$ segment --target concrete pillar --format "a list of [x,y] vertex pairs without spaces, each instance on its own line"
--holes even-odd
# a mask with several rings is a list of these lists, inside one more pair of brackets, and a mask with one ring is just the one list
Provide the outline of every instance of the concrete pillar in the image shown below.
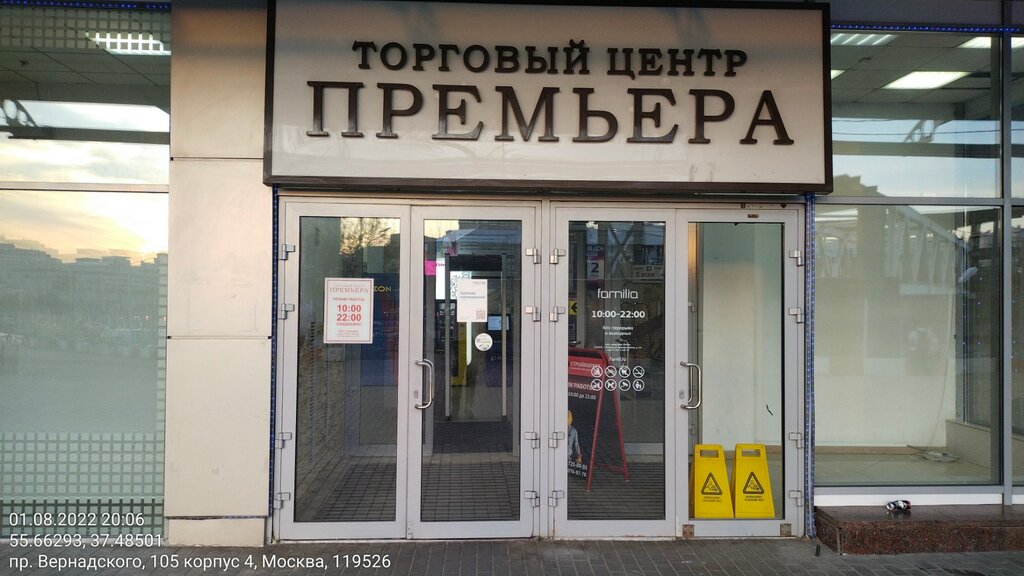
[[265,1],[182,0],[174,3],[172,17],[171,135],[168,315],[165,513],[168,519],[167,538],[172,545],[262,545],[268,509],[272,299],[272,193],[262,182],[264,91],[267,10]]

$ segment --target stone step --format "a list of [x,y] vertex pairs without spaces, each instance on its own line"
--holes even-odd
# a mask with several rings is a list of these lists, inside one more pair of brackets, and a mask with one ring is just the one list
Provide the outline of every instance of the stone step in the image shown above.
[[890,512],[884,506],[864,507],[818,507],[815,512],[817,539],[840,554],[884,554],[995,551],[1024,551],[1024,506],[980,505],[938,506],[913,506],[908,512]]

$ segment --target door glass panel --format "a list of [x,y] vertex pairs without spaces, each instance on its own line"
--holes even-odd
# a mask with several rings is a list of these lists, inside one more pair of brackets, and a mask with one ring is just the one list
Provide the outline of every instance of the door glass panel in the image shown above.
[[568,520],[636,519],[664,519],[666,486],[665,451],[665,222],[646,221],[570,221],[569,226],[568,396],[567,479]]
[[[396,514],[397,411],[400,241],[399,219],[371,218],[302,217],[300,227],[300,257],[297,402],[296,411],[295,522],[347,522],[394,521]],[[354,291],[350,297],[329,296],[325,287],[329,278],[332,286]],[[367,310],[366,301],[372,301],[372,310]],[[325,335],[325,312],[329,329]]]
[[421,520],[425,522],[499,520],[518,520],[520,516],[520,436],[521,368],[520,364],[521,304],[521,222],[513,221],[449,220],[424,220],[424,357],[433,363],[435,376],[432,404],[424,410],[421,482]]
[[[775,517],[781,518],[784,512],[782,455],[783,401],[782,297],[783,293],[782,224],[727,223],[690,223],[689,289],[691,302],[689,316],[691,361],[699,364],[703,374],[702,401],[699,409],[690,411],[690,454],[694,444],[720,445],[724,454],[732,496],[746,494],[756,517],[772,517],[754,502],[770,489]],[[738,484],[734,478],[737,444],[763,444],[769,479],[761,478],[763,472],[745,467]],[[697,478],[690,490],[700,489],[704,479]]]

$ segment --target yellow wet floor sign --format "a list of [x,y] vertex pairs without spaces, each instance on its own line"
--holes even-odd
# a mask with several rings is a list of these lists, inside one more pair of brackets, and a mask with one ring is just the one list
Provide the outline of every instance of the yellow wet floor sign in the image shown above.
[[737,444],[735,448],[735,463],[733,471],[732,486],[734,497],[734,509],[736,518],[774,518],[775,516],[771,486],[764,444]]
[[694,450],[691,483],[691,510],[694,518],[733,518],[732,500],[727,475],[724,453],[720,445],[695,445]]

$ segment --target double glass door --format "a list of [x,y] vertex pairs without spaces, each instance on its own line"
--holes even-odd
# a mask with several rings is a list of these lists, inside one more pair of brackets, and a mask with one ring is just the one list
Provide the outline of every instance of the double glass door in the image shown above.
[[523,295],[536,293],[534,269],[522,260],[524,238],[533,241],[535,208],[505,207],[497,215],[491,210],[449,207],[321,204],[287,202],[283,234],[288,258],[283,265],[282,390],[278,397],[280,461],[280,533],[285,539],[519,537],[534,533],[534,514],[522,491],[534,489],[535,475],[532,443],[523,448],[524,429],[534,425],[537,377],[534,371],[537,337],[535,324],[523,321]]
[[643,536],[774,536],[802,534],[800,452],[802,447],[801,338],[798,214],[795,210],[598,209],[570,205],[555,210],[555,235],[560,262],[555,274],[555,294],[568,304],[558,337],[556,365],[563,366],[553,417],[566,429],[564,449],[555,457],[554,483],[559,502],[552,515],[551,533],[564,537]]
[[[282,208],[279,333],[275,536],[288,539],[800,535],[802,387],[799,257],[798,212],[792,209],[734,210],[593,207],[584,205],[527,203],[496,206],[380,204],[370,206],[289,198]],[[716,450],[723,467],[709,476],[701,456]],[[717,507],[710,512],[693,499],[709,499],[718,489]],[[755,470],[745,464],[751,454],[764,466]],[[736,498],[760,502],[750,511]]]

